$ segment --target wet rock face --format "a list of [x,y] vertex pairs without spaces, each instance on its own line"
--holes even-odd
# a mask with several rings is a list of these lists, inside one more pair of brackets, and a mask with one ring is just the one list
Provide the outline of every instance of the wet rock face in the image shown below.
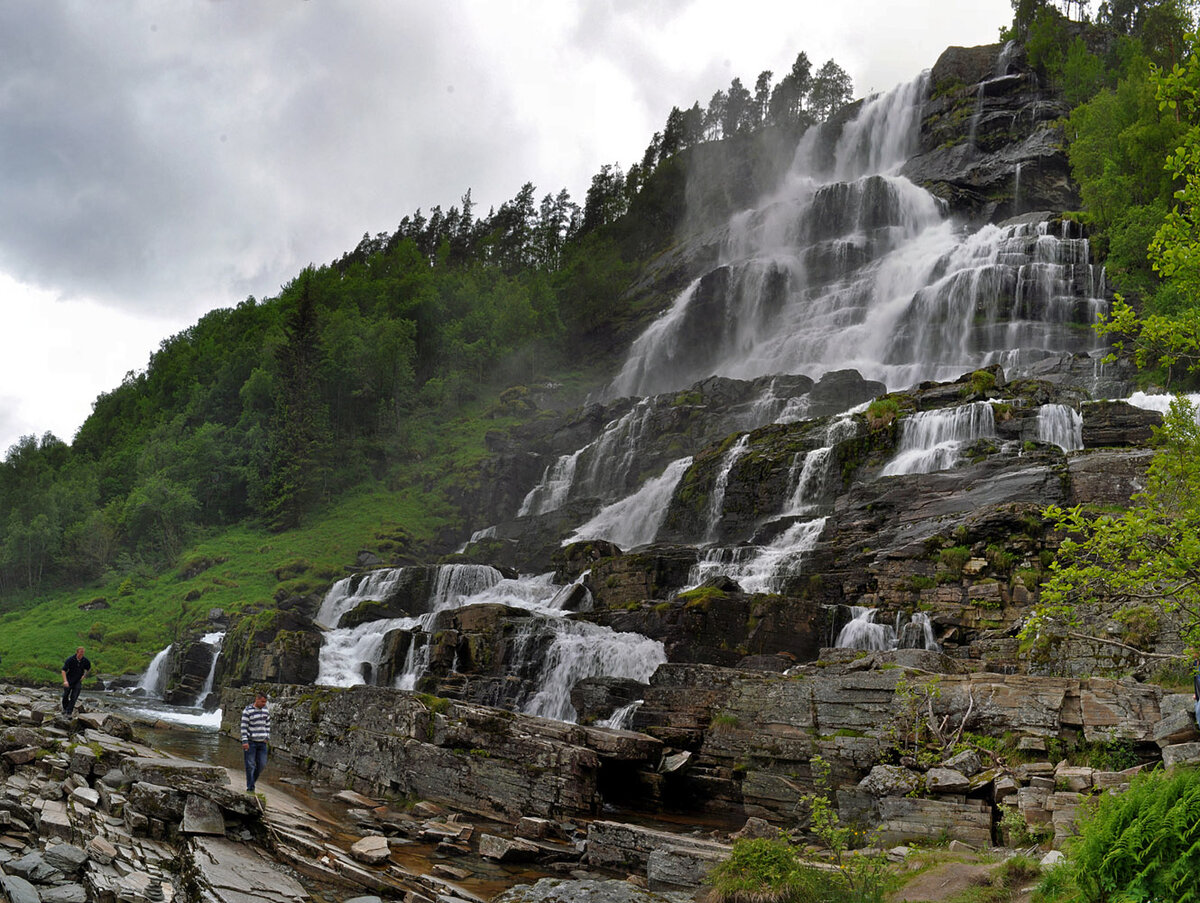
[[1026,63],[1023,50],[997,44],[972,48],[948,48],[931,70],[930,97],[922,114],[921,152],[906,163],[902,173],[950,204],[951,209],[978,221],[998,221],[1033,210],[1065,210],[1079,207],[1078,191],[1071,179],[1063,136],[1056,122],[1069,112],[1069,106],[1049,93]]

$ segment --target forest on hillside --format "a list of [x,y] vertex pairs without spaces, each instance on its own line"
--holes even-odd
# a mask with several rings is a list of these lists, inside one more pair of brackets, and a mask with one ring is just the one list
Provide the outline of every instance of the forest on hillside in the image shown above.
[[648,316],[627,289],[647,262],[670,245],[687,212],[685,192],[692,155],[704,149],[729,172],[729,187],[709,199],[709,215],[721,215],[755,193],[772,142],[794,143],[803,130],[837,112],[851,100],[851,80],[832,59],[815,69],[802,52],[782,79],[762,71],[751,93],[738,77],[701,107],[673,108],[637,163],[602,165],[579,205],[565,189],[540,197],[531,182],[487,215],[478,214],[468,189],[458,204],[405,215],[394,232],[363,236],[357,247],[328,264],[306,267],[272,299],[248,298],[233,308],[214,310],[152,352],[147,367],[96,398],[92,412],[70,443],[51,434],[24,437],[4,455],[0,481],[0,598],[23,598],[46,590],[168,568],[196,537],[245,521],[279,531],[300,526],[307,516],[351,488],[395,485],[397,465],[437,453],[437,426],[504,390],[551,378],[583,381],[613,353],[612,333],[623,320]]

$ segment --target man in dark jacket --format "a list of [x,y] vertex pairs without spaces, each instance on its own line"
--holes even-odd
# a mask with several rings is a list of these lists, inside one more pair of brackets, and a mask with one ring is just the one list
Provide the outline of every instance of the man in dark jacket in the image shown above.
[[76,650],[75,654],[67,658],[62,667],[63,692],[62,705],[64,713],[68,715],[72,713],[81,690],[82,681],[91,670],[92,664],[84,655],[84,647],[80,646]]

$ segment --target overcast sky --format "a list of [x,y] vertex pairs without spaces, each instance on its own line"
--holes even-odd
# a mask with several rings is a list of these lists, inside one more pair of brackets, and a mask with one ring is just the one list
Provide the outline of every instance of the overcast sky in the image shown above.
[[533,181],[538,197],[565,187],[579,203],[602,163],[636,163],[672,106],[706,101],[736,76],[751,90],[759,72],[770,68],[778,81],[803,49],[815,66],[832,57],[852,76],[856,97],[909,80],[931,66],[945,46],[991,43],[1011,16],[1010,0],[737,0],[222,0],[3,0],[0,4],[0,456],[22,435],[52,432],[69,442],[97,396],[144,366],[162,339],[188,326],[208,310],[275,295],[304,265],[328,263],[356,245],[364,232],[389,231],[417,207],[454,206],[469,187],[481,215]]

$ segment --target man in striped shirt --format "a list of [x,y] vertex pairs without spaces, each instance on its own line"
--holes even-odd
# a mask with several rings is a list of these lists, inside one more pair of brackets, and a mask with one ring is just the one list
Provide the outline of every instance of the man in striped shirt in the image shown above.
[[257,779],[265,769],[270,729],[270,716],[267,707],[267,696],[265,691],[260,690],[255,693],[254,701],[244,707],[241,715],[240,734],[243,749],[247,783],[247,792],[254,792]]

